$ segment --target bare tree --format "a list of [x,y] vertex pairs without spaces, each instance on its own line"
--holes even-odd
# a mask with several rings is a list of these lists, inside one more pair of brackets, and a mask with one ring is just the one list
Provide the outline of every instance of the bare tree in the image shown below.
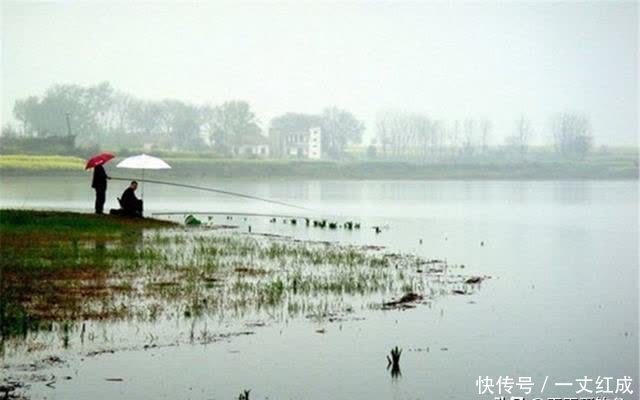
[[528,150],[529,143],[533,135],[532,125],[530,120],[523,115],[522,115],[516,120],[515,127],[515,133],[507,138],[507,145],[515,150],[522,157],[524,157]]
[[459,151],[460,129],[460,121],[456,119],[453,121],[452,125],[449,130],[448,135],[448,139],[449,143],[450,153],[455,157],[458,155]]
[[376,130],[377,142],[382,146],[382,155],[389,157],[407,159],[420,160],[423,162],[427,162],[431,156],[435,154],[435,146],[441,146],[441,138],[435,135],[440,135],[442,130],[440,124],[432,120],[427,115],[416,113],[403,113],[391,111],[378,114],[376,120]]
[[574,157],[582,159],[591,150],[593,143],[593,138],[591,132],[591,125],[589,119],[582,114],[567,112],[555,114],[551,121],[551,128],[553,135],[554,144],[556,151],[565,157]]
[[209,135],[209,142],[214,144],[215,148],[224,154],[232,154],[234,148],[242,142],[243,138],[255,135],[261,134],[261,130],[258,124],[258,119],[248,102],[240,100],[227,101],[214,107],[206,106],[201,108],[199,113],[202,119],[202,123],[198,129],[203,131]]
[[489,120],[487,118],[483,118],[480,123],[481,143],[482,149],[482,153],[485,154],[488,152],[489,143],[492,129],[493,129],[493,123]]
[[334,106],[324,109],[320,118],[322,131],[323,148],[326,149],[326,153],[333,158],[340,158],[344,155],[347,144],[352,143],[361,143],[362,139],[362,135],[365,129],[364,123],[358,120],[351,112]]
[[463,147],[463,151],[465,155],[473,155],[475,148],[475,130],[476,124],[474,118],[467,118],[464,122],[464,132]]

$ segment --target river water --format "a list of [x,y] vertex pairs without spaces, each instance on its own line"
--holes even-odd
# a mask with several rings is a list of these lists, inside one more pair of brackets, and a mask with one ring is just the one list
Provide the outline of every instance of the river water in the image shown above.
[[[491,276],[473,296],[448,296],[430,305],[404,311],[364,311],[356,321],[314,322],[301,318],[257,328],[256,333],[206,345],[183,345],[158,349],[123,351],[79,360],[54,373],[74,378],[57,381],[53,388],[35,383],[30,391],[33,398],[156,399],[160,398],[235,399],[242,389],[251,389],[251,399],[493,399],[495,395],[478,393],[477,377],[531,377],[534,385],[531,395],[544,397],[575,395],[580,386],[575,379],[612,377],[612,391],[618,378],[631,377],[634,393],[617,396],[626,399],[638,398],[638,300],[638,181],[564,181],[560,182],[508,181],[237,181],[206,182],[195,179],[181,182],[212,187],[280,200],[310,208],[308,212],[265,203],[150,183],[144,189],[145,213],[182,211],[267,213],[361,220],[363,229],[351,231],[330,231],[270,222],[266,216],[215,220],[239,225],[239,230],[283,234],[296,237],[385,246],[390,249],[465,265],[468,274]],[[0,206],[91,211],[93,196],[87,182],[58,178],[3,178],[0,187]],[[384,356],[396,345],[403,348],[400,377],[390,377]],[[113,207],[126,182],[110,181],[107,207]],[[123,381],[107,381],[112,377],[121,377]],[[378,235],[373,227],[383,227]]]

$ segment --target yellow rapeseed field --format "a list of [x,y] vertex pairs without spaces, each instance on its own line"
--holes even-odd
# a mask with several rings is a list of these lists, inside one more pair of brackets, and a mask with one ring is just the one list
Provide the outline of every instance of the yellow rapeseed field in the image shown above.
[[69,156],[51,156],[29,155],[0,155],[0,170],[5,169],[44,170],[82,170],[84,166],[85,160],[77,157]]

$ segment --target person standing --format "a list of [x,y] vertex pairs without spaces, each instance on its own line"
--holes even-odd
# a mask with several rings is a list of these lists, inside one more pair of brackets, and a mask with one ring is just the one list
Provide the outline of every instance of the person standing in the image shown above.
[[104,206],[106,198],[107,180],[110,179],[102,165],[98,165],[94,167],[94,171],[92,183],[92,188],[96,191],[95,210],[95,214],[103,214]]

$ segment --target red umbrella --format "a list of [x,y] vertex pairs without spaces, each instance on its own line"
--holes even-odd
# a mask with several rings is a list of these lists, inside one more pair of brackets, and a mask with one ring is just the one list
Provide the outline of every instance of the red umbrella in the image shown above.
[[107,152],[103,152],[90,158],[87,162],[85,169],[93,168],[99,165],[105,164],[106,163],[115,157],[112,153]]

